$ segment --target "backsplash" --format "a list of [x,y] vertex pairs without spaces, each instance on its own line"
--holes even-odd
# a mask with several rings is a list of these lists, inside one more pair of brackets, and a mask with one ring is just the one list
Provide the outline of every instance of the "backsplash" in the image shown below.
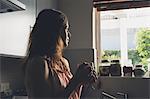
[[1,69],[0,74],[1,72],[0,76],[1,74],[1,81],[0,86],[1,98],[4,99],[7,97],[10,97],[18,95],[26,95],[26,93],[24,83],[24,79],[22,66],[23,62],[23,57],[13,56],[6,55],[2,55],[0,56],[1,62]]

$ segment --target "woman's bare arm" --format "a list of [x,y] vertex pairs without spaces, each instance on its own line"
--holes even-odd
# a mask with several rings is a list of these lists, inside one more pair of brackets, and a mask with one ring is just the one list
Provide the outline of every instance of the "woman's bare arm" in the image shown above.
[[27,89],[29,96],[29,97],[34,98],[38,98],[43,97],[47,98],[48,97],[52,97],[53,93],[52,95],[52,90],[53,90],[51,85],[50,83],[52,82],[48,81],[48,77],[49,71],[42,57],[36,57],[34,58],[29,59],[26,70],[26,75],[25,80]]

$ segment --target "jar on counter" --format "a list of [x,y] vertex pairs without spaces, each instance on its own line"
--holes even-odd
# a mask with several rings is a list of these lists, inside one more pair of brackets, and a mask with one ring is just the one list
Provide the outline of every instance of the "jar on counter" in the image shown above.
[[145,70],[142,65],[135,65],[135,67],[133,71],[134,72],[134,76],[137,77],[143,77],[144,76],[146,71]]
[[110,71],[109,73],[110,64],[108,60],[103,60],[102,59],[101,64],[99,67],[99,75],[102,76],[109,76]]
[[133,69],[132,66],[124,66],[123,69],[123,76],[132,77],[132,73]]
[[121,71],[122,73],[121,68],[120,61],[118,60],[111,60],[110,69],[110,75],[113,76],[121,76],[122,75]]

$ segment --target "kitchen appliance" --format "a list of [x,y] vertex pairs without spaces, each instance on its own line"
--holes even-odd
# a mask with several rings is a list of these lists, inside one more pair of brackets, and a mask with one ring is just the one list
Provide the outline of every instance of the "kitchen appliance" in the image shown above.
[[0,0],[0,13],[4,13],[8,12],[19,11],[27,9],[26,8],[26,6],[24,4],[17,0]]

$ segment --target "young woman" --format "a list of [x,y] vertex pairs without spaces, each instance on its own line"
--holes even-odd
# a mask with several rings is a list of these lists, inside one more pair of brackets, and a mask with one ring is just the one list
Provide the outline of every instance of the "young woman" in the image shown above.
[[90,65],[86,63],[81,64],[73,77],[72,73],[71,73],[68,61],[63,57],[62,52],[64,48],[68,46],[70,38],[70,36],[68,20],[64,13],[55,10],[49,9],[44,9],[39,13],[32,31],[30,35],[29,44],[25,65],[25,83],[27,92],[29,99],[53,99],[58,98],[63,99],[61,98],[76,99],[80,99],[81,92],[82,90],[82,86],[86,83],[91,81],[91,79],[94,79],[93,71]]

